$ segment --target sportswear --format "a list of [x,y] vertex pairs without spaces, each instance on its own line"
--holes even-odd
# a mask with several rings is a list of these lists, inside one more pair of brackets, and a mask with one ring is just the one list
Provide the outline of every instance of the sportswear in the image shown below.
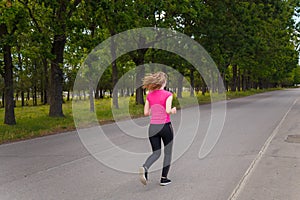
[[170,122],[170,114],[166,113],[166,101],[168,97],[172,96],[172,93],[168,91],[164,90],[156,90],[149,92],[146,99],[148,100],[150,106],[151,112],[151,117],[150,124],[164,124]]

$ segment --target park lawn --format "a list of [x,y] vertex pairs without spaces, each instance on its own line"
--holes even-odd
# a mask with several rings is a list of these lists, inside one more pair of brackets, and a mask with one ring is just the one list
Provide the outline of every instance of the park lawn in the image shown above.
[[[11,126],[0,123],[0,143],[4,143],[14,141],[22,140],[32,138],[39,136],[65,131],[74,129],[74,124],[72,116],[71,107],[71,103],[67,103],[63,105],[65,117],[61,118],[53,118],[48,116],[49,109],[49,105],[28,106],[20,107],[15,107],[15,112],[16,120],[17,124]],[[4,120],[4,110],[2,107],[0,110],[0,119]]]
[[[63,104],[63,110],[65,117],[60,118],[48,117],[49,105],[27,106],[21,107],[17,101],[17,106],[15,109],[15,113],[17,124],[11,126],[0,123],[0,144],[38,137],[46,135],[69,131],[76,129],[73,117],[72,102],[68,101]],[[79,102],[80,106],[80,115],[84,117],[84,122],[80,122],[80,128],[95,125],[95,123],[103,124],[112,122],[116,120],[122,120],[130,118],[135,118],[143,116],[143,106],[135,104],[135,97],[121,97],[119,100],[119,109],[112,109],[112,100],[108,98],[99,100],[95,100],[95,113],[91,113],[89,110],[89,100]],[[213,101],[224,100],[225,96],[217,94],[212,94],[212,96],[208,93],[203,96],[199,93],[194,97],[190,97],[188,92],[183,92],[183,98],[178,99],[174,93],[174,97],[173,106],[176,106],[178,109],[199,104],[206,104],[211,102],[211,96]],[[227,92],[226,97],[228,99],[238,98],[272,90],[278,90],[278,88],[274,89],[268,90],[252,90],[244,92]],[[4,120],[4,108],[0,108],[0,119]]]

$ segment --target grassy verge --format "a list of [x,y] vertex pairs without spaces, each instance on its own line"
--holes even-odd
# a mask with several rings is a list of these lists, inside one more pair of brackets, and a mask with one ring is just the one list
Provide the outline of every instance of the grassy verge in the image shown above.
[[[48,117],[49,105],[28,106],[22,107],[19,106],[19,102],[17,102],[17,106],[15,109],[17,124],[13,126],[10,126],[0,123],[0,144],[10,142],[32,138],[66,131],[75,130],[75,126],[73,118],[72,103],[70,102],[63,103],[63,109],[65,116],[64,118],[56,118]],[[102,124],[111,122],[117,120],[125,119],[130,117],[133,118],[139,117],[143,115],[143,105],[135,105],[133,97],[123,97],[119,99],[120,109],[111,109],[111,99],[103,99],[95,101],[96,117],[95,114],[89,112],[89,105],[88,101],[82,101],[80,108],[80,115],[83,116],[86,121],[83,126],[89,126],[95,120]],[[190,98],[188,93],[183,93],[183,98],[178,99],[175,95],[173,105],[179,108],[183,108],[193,105],[211,103],[211,97],[209,93],[204,96],[200,94]],[[251,90],[244,92],[228,92],[225,97],[228,99],[238,98],[272,90]],[[0,119],[4,120],[4,109],[0,107]],[[224,97],[213,93],[213,99],[216,99]]]

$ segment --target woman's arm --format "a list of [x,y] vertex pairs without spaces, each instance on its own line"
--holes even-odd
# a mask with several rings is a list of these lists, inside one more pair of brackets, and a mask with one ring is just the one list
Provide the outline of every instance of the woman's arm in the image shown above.
[[145,116],[149,116],[151,113],[149,102],[147,99],[144,106],[144,114]]
[[176,114],[176,107],[171,108],[172,104],[173,95],[172,97],[172,95],[168,97],[166,103],[166,113],[171,114]]

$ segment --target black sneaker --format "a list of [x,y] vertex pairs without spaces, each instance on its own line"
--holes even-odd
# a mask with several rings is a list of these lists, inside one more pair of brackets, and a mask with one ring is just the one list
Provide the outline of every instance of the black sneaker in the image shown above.
[[161,186],[165,186],[171,183],[171,180],[170,180],[166,178],[161,178],[160,184]]
[[145,167],[140,167],[139,170],[140,181],[145,185],[147,184],[148,178],[148,173]]

